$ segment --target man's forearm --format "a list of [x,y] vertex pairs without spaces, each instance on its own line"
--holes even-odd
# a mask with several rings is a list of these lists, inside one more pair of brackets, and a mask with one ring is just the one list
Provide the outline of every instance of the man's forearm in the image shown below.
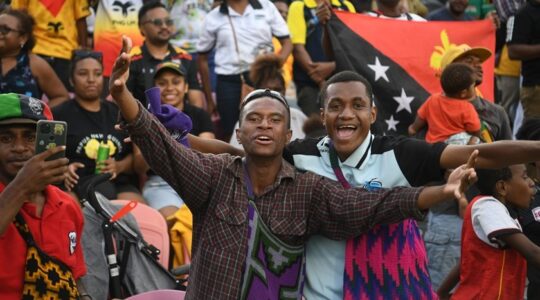
[[522,61],[529,60],[539,58],[540,58],[540,44],[531,45],[527,44],[512,44],[508,46],[508,52],[510,59],[517,60],[524,60]]
[[479,154],[476,167],[481,168],[490,168],[495,169],[504,167],[515,164],[532,162],[540,160],[540,141],[495,141],[497,142],[476,145],[464,146],[451,145],[447,146],[441,155],[440,162],[442,168],[455,168],[462,164],[466,163],[467,159],[475,149],[479,149]]
[[442,202],[453,198],[454,196],[453,190],[448,189],[443,185],[441,186],[437,186],[425,187],[420,193],[417,201],[417,205],[418,209],[422,210],[426,210]]
[[139,112],[139,106],[137,100],[133,96],[129,90],[125,87],[119,92],[112,95],[124,119],[129,123],[134,122]]
[[198,68],[201,76],[201,79],[203,91],[204,94],[206,99],[207,107],[213,107],[213,100],[209,74],[208,59],[207,54],[199,54],[197,61]]
[[291,41],[290,38],[284,38],[286,39],[281,39],[279,40],[281,44],[282,47],[279,53],[280,60],[282,65],[284,64],[289,56],[292,52],[293,46]]
[[19,211],[27,197],[22,188],[18,187],[13,184],[8,184],[5,188],[0,194],[0,237],[4,234],[9,225],[12,223],[14,218]]
[[293,53],[294,59],[297,63],[299,63],[303,70],[304,69],[308,74],[311,70],[310,66],[312,63],[310,56],[305,48],[306,47],[302,44],[295,44],[293,49]]
[[86,18],[82,18],[76,21],[76,25],[77,29],[79,46],[82,48],[87,48],[88,46],[87,38],[88,38]]

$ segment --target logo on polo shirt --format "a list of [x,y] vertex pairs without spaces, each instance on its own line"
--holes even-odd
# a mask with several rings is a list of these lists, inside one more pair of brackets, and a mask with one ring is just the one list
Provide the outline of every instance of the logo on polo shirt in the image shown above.
[[363,184],[363,188],[368,191],[375,191],[381,189],[383,186],[381,181],[376,178],[370,179],[372,180],[367,181]]
[[76,247],[77,242],[76,241],[76,232],[72,231],[70,232],[69,232],[68,236],[70,244],[69,251],[70,249],[70,254],[71,256],[74,252]]
[[532,209],[532,213],[535,220],[535,221],[540,222],[540,207],[535,207],[537,208]]

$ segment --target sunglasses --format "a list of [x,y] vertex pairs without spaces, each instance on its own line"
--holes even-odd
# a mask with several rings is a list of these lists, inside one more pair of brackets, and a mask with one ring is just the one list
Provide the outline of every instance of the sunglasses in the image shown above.
[[16,32],[21,33],[22,31],[11,28],[5,25],[0,25],[0,32],[2,35],[6,35],[10,33],[11,32]]
[[73,61],[77,61],[88,58],[93,58],[99,61],[100,62],[102,62],[102,58],[103,56],[101,52],[92,51],[90,50],[78,49],[72,51],[72,59]]
[[290,112],[290,108],[286,99],[279,93],[275,91],[268,89],[257,89],[248,94],[243,100],[242,103],[241,108],[243,107],[250,102],[257,99],[265,97],[268,97],[278,101],[284,105],[289,112]]
[[157,18],[156,19],[152,19],[144,22],[141,24],[144,24],[151,23],[157,27],[161,27],[162,26],[165,24],[167,26],[171,26],[175,23],[174,22],[172,19],[168,18],[163,19]]

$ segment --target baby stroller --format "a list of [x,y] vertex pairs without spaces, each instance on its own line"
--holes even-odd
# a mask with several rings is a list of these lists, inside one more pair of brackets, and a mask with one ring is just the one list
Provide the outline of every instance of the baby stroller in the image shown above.
[[86,193],[80,197],[83,208],[83,212],[85,219],[82,242],[87,268],[87,274],[81,279],[92,299],[123,298],[149,291],[164,289],[170,289],[185,290],[184,281],[177,279],[157,261],[159,250],[145,241],[142,237],[135,219],[129,214],[115,221],[110,219],[121,208],[111,204],[109,200],[95,191],[95,186],[109,179],[111,174],[100,174],[89,180],[85,189]]

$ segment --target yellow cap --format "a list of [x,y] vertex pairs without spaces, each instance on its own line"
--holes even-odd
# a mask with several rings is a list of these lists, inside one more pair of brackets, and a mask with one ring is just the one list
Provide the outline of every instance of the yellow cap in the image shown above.
[[466,44],[459,45],[452,45],[445,53],[441,59],[440,71],[444,70],[446,66],[447,66],[459,58],[468,55],[473,55],[479,58],[483,62],[487,60],[492,54],[490,50],[486,48],[481,47],[477,47],[473,48]]

